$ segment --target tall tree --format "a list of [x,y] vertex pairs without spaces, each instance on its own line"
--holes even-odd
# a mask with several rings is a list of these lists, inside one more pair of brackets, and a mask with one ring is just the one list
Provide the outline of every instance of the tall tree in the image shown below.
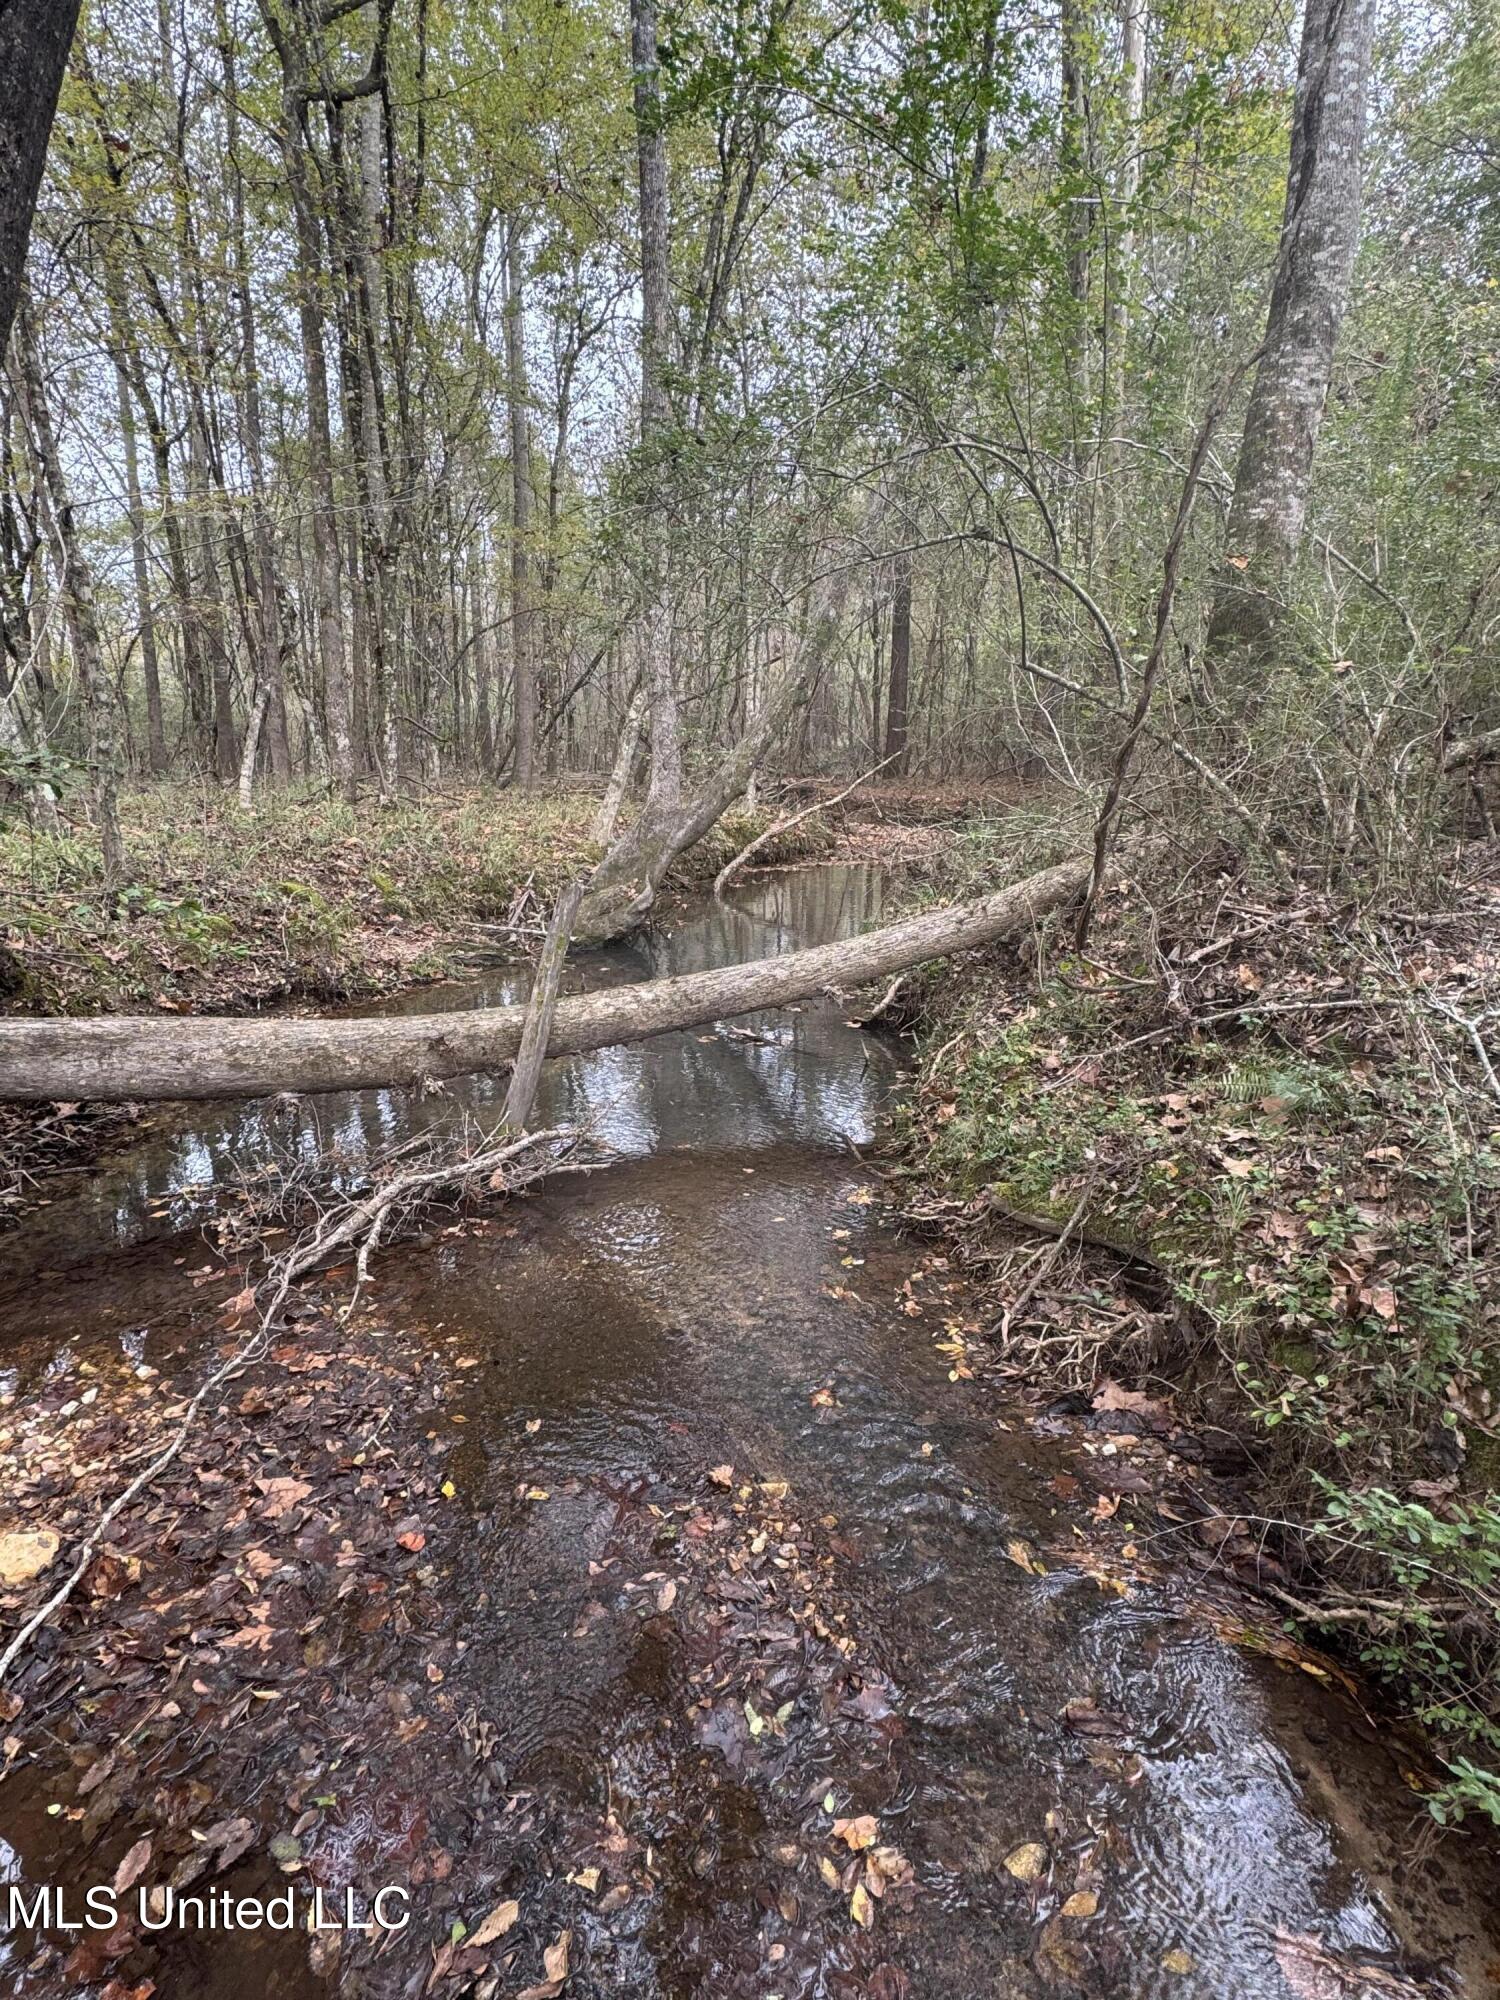
[[126,862],[117,806],[118,770],[113,696],[105,670],[91,566],[81,544],[72,497],[52,425],[31,308],[23,287],[16,325],[17,360],[38,472],[51,520],[64,609],[84,711],[88,770],[104,878],[112,886],[124,878]]
[[4,0],[0,7],[0,356],[4,353],[20,297],[26,251],[50,134],[81,0]]
[[512,503],[511,536],[511,641],[515,740],[513,772],[517,786],[530,786],[536,775],[538,680],[531,570],[534,498],[524,342],[525,293],[519,222],[513,214],[506,219],[506,251],[505,349]]
[[1360,235],[1361,169],[1376,0],[1306,0],[1292,123],[1286,202],[1263,349],[1249,403],[1226,535],[1231,575],[1219,586],[1210,626],[1211,651],[1239,643],[1261,648],[1271,640],[1304,530],[1312,467]]
[[669,238],[665,117],[659,67],[656,0],[631,0],[632,52],[638,171],[642,317],[640,367],[641,440],[644,475],[651,489],[642,495],[645,603],[640,628],[642,665],[651,698],[651,800],[656,807],[675,808],[682,793],[682,744],[673,650],[666,495],[673,417],[668,385],[670,346]]

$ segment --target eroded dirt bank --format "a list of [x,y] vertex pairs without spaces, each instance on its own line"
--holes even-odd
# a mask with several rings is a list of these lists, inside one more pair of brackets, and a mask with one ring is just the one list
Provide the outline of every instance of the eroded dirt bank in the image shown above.
[[[544,1115],[586,1116],[623,1161],[385,1256],[357,1315],[340,1323],[341,1274],[304,1296],[271,1358],[233,1382],[169,1477],[121,1518],[119,1536],[13,1684],[0,1820],[15,1881],[124,1884],[115,1932],[8,1941],[3,1976],[15,1993],[445,1993],[670,1996],[1182,1995],[1219,2000],[1491,1990],[1500,1972],[1496,1885],[1471,1841],[1435,1838],[1409,1785],[1411,1755],[1330,1664],[1289,1644],[1202,1548],[1192,1560],[1154,1508],[1218,1505],[1201,1446],[1157,1407],[1052,1416],[1016,1402],[952,1273],[889,1230],[860,1157],[900,1072],[890,1050],[825,1007],[559,1065]],[[232,1335],[244,1274],[212,1235],[230,1168],[280,1146],[339,1145],[352,1167],[420,1119],[491,1104],[484,1081],[416,1106],[389,1094],[172,1120],[6,1249],[3,1304],[15,1377],[0,1439],[15,1522],[72,1536]],[[873,872],[822,868],[766,877],[648,942],[580,963],[581,980],[633,977],[812,941],[874,921],[881,887]],[[408,1888],[413,1922],[399,1934],[145,1933],[133,1910],[140,1887],[175,1881],[189,1893]],[[11,1630],[47,1578],[0,1597]],[[451,993],[455,1006],[498,997],[493,980]]]

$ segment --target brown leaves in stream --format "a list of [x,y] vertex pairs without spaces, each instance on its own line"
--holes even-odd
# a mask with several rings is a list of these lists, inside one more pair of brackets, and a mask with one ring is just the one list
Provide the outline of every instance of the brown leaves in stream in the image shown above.
[[[900,2000],[900,1936],[919,1884],[884,1815],[900,1788],[901,1700],[863,1652],[843,1571],[858,1555],[831,1514],[808,1518],[786,1480],[721,1463],[688,1485],[643,1471],[624,1488],[541,1470],[534,1417],[513,1424],[524,1476],[497,1489],[465,1439],[483,1378],[442,1353],[445,1335],[398,1332],[365,1315],[344,1326],[304,1298],[275,1354],[236,1377],[202,1414],[180,1461],[122,1512],[85,1586],[25,1659],[7,1704],[11,1831],[30,1880],[117,1884],[121,1922],[73,1947],[40,1942],[16,1990],[30,1996],[175,1989],[174,1936],[141,1931],[136,1894],[227,1889],[237,1896],[401,1884],[413,1897],[409,1931],[289,1937],[284,1948],[334,1991],[535,2000],[637,1994],[652,1963],[664,1988],[756,1995],[835,1972],[845,2000]],[[0,1461],[21,1533],[46,1520],[66,1551],[179,1414],[206,1356],[184,1372],[66,1356],[0,1432]],[[510,1667],[515,1618],[545,1600],[533,1679]],[[42,1575],[0,1592],[2,1621],[13,1630],[47,1585]],[[257,1965],[230,1934],[215,1948],[228,1992]],[[497,1590],[473,1549],[482,1545],[533,1585]]]

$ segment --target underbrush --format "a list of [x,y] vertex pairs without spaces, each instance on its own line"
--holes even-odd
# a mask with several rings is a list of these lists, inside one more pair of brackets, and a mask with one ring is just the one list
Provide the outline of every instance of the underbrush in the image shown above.
[[[1451,1779],[1431,1802],[1438,1818],[1479,1812],[1500,1823],[1500,1353],[1500,1093],[1480,1053],[1500,989],[1492,887],[1474,879],[1449,909],[1376,921],[1307,896],[1256,897],[1227,874],[1207,873],[1171,888],[1154,882],[1109,899],[1085,956],[1071,951],[1063,928],[1031,939],[1022,964],[998,956],[918,984],[924,1056],[903,1142],[913,1210],[954,1233],[974,1269],[992,1273],[997,1336],[1035,1372],[1078,1388],[1123,1372],[1171,1378],[1185,1401],[1248,1440],[1265,1517],[1241,1528],[1270,1593],[1300,1618],[1340,1634],[1393,1683],[1444,1746]],[[1028,1216],[1053,1233],[1045,1253],[1026,1242]],[[1007,860],[1026,840],[1007,831]]]
[[[325,797],[268,796],[247,814],[217,787],[178,785],[128,795],[121,807],[131,881],[117,891],[106,890],[91,829],[47,831],[0,819],[0,1003],[14,1011],[50,1013],[246,1005],[285,995],[331,998],[413,982],[446,970],[446,946],[470,924],[503,922],[527,892],[529,922],[594,851],[588,835],[598,800],[586,792],[526,793],[477,790],[424,799],[348,804]],[[769,814],[728,815],[682,865],[687,879],[713,873],[769,821]],[[813,850],[824,835],[811,824],[784,837],[758,859],[783,861]]]

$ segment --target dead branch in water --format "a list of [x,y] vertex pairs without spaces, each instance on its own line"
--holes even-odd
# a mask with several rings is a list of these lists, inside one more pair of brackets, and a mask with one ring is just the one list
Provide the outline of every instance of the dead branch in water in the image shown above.
[[[65,1605],[88,1571],[108,1530],[124,1509],[178,1457],[207,1398],[263,1353],[293,1287],[336,1252],[355,1251],[356,1284],[346,1311],[351,1310],[368,1275],[369,1259],[377,1246],[436,1197],[512,1191],[557,1171],[582,1171],[593,1162],[576,1160],[587,1136],[576,1128],[558,1127],[497,1140],[488,1134],[471,1151],[441,1155],[434,1139],[422,1163],[382,1175],[366,1192],[333,1203],[237,1302],[256,1314],[255,1323],[195,1390],[169,1439],[106,1507],[80,1545],[69,1574],[20,1627],[0,1654],[0,1683],[33,1636]],[[410,1145],[398,1149],[395,1159],[410,1158]]]

